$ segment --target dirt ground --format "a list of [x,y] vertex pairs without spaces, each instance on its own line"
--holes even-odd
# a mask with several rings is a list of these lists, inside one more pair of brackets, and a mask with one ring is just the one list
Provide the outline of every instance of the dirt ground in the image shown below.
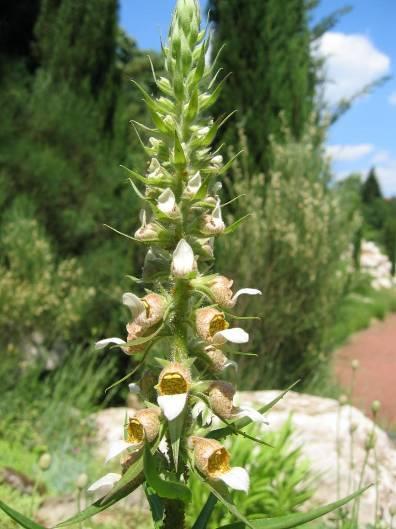
[[342,387],[348,388],[351,380],[351,361],[355,359],[359,360],[360,366],[356,373],[356,379],[354,395],[354,404],[369,414],[373,399],[381,401],[380,422],[386,427],[392,430],[396,428],[396,314],[388,317],[385,321],[375,323],[368,329],[360,332],[351,338],[349,342],[337,352],[336,357],[335,369],[337,378]]

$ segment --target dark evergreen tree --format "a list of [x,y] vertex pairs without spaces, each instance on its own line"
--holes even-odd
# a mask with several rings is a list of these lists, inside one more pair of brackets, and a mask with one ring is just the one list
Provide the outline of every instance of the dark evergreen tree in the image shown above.
[[311,35],[308,24],[309,10],[305,0],[250,0],[242,3],[238,0],[209,0],[211,19],[214,24],[213,58],[224,43],[227,48],[227,52],[219,56],[218,67],[232,73],[225,85],[216,107],[217,114],[226,114],[238,107],[238,113],[227,123],[223,133],[227,142],[236,144],[235,125],[237,121],[245,128],[254,169],[264,171],[268,168],[270,155],[268,145],[270,135],[281,136],[282,122],[279,117],[283,112],[285,123],[298,139],[313,108],[315,84],[315,66],[311,54]]
[[361,191],[363,203],[369,204],[378,199],[382,199],[383,197],[381,190],[376,173],[375,168],[371,168],[367,177],[362,186],[362,191]]
[[117,0],[46,0],[42,0],[41,12],[36,25],[37,49],[41,64],[54,79],[62,82],[66,82],[72,87],[80,88],[86,82],[92,94],[97,95],[103,88],[114,71],[117,28]]

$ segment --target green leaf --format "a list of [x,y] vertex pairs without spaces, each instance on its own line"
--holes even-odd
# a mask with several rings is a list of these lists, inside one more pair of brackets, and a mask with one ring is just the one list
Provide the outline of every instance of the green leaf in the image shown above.
[[174,161],[175,165],[180,166],[182,166],[186,164],[186,157],[182,146],[178,136],[177,132],[175,132],[174,143]]
[[0,509],[12,519],[20,525],[26,529],[46,529],[44,527],[29,519],[20,513],[14,510],[10,507],[1,501],[0,502]]
[[253,215],[251,214],[247,214],[236,221],[227,227],[226,228],[223,233],[224,234],[228,234],[232,233],[244,222],[251,216]]
[[[235,434],[235,428],[239,430],[247,426],[253,421],[248,417],[243,417],[231,423],[233,429],[230,426],[210,431],[206,437],[215,439],[219,440],[224,438],[232,434]],[[269,403],[259,408],[258,410],[262,415],[268,411],[278,403],[295,385],[299,383],[299,380],[298,380],[281,393]]]
[[[249,527],[256,529],[289,529],[312,521],[341,507],[366,491],[366,490],[373,485],[369,485],[342,499],[324,506],[318,508],[306,513],[298,513],[272,518],[251,520],[249,523]],[[218,528],[221,529],[244,529],[247,524],[245,523],[234,523]]]
[[186,120],[190,122],[192,122],[195,118],[197,114],[198,110],[198,89],[194,89],[191,96],[187,109],[186,114]]
[[208,523],[211,515],[215,506],[217,502],[217,498],[214,494],[210,493],[207,500],[200,513],[192,528],[193,529],[206,529]]
[[231,496],[225,484],[219,481],[215,482],[210,482],[205,480],[198,474],[198,476],[204,484],[210,491],[227,509],[232,514],[237,518],[243,522],[243,528],[245,525],[253,529],[255,529],[251,523],[239,512],[237,508],[234,504]]
[[201,102],[200,106],[200,110],[202,110],[202,111],[207,109],[215,103],[220,95],[222,89],[224,84],[227,79],[231,74],[228,74],[222,79],[209,97],[205,100]]
[[146,484],[144,487],[145,492],[150,508],[154,525],[156,529],[160,529],[161,527],[163,517],[164,513],[164,509],[162,501],[157,494],[155,494],[154,490]]
[[161,498],[176,499],[183,501],[185,503],[189,503],[191,500],[191,491],[186,485],[169,477],[167,479],[163,479],[158,472],[157,461],[146,444],[144,451],[144,471],[147,482]]

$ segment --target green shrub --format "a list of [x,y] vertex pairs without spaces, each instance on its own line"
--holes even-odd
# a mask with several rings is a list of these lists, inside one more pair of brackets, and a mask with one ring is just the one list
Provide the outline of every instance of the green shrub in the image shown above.
[[[241,466],[248,469],[251,482],[251,491],[248,496],[237,492],[232,492],[233,498],[239,511],[248,518],[281,516],[298,511],[301,507],[313,494],[313,481],[309,468],[309,462],[302,457],[301,448],[293,446],[291,421],[287,421],[278,432],[272,432],[264,435],[265,441],[271,444],[273,448],[258,444],[253,447],[252,441],[240,436],[232,438],[233,455],[232,466]],[[205,502],[208,494],[207,489],[198,478],[191,479],[192,501],[188,518],[191,522],[198,516],[199,510]],[[214,529],[232,521],[232,515],[224,509],[221,505],[217,504],[208,527]],[[256,426],[245,430],[251,435],[258,437],[263,437],[263,433]],[[252,449],[254,454],[252,458]]]
[[253,333],[252,351],[258,354],[258,361],[254,360],[254,374],[252,368],[252,360],[245,360],[240,369],[246,387],[280,387],[302,377],[305,387],[313,382],[328,360],[323,354],[325,331],[332,322],[347,283],[351,259],[349,247],[358,224],[358,218],[343,202],[340,194],[330,186],[330,167],[324,153],[322,130],[310,124],[299,143],[294,140],[286,129],[284,145],[272,143],[274,165],[267,179],[263,174],[250,175],[247,169],[248,149],[242,133],[241,141],[244,152],[229,182],[230,196],[248,194],[239,199],[237,208],[228,217],[229,222],[253,209],[254,215],[239,228],[235,237],[222,239],[220,268],[237,278],[238,286],[258,287],[264,294],[244,302],[250,305],[242,307],[244,314],[251,312],[260,315],[261,321],[243,322]]
[[63,342],[69,338],[88,310],[95,293],[94,288],[85,288],[82,284],[82,270],[75,259],[67,259],[57,262],[53,249],[48,238],[36,219],[20,210],[26,205],[22,199],[5,216],[5,220],[0,229],[1,252],[0,257],[0,340],[4,346],[10,349],[27,348],[32,350],[32,354],[36,354],[37,347],[42,349],[57,342]]

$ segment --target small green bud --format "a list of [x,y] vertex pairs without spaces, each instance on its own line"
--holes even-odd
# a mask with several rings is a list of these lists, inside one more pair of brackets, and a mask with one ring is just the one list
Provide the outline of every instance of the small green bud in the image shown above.
[[348,397],[344,394],[342,394],[339,398],[339,404],[342,406],[346,405],[348,402]]
[[374,449],[376,442],[376,436],[375,432],[370,432],[366,440],[365,445],[365,450],[368,451]]
[[374,400],[372,403],[371,407],[373,414],[377,414],[380,409],[381,405],[380,401],[378,400]]
[[52,458],[50,454],[48,453],[44,453],[40,458],[38,463],[41,470],[45,471],[49,469],[51,465],[52,461]]

